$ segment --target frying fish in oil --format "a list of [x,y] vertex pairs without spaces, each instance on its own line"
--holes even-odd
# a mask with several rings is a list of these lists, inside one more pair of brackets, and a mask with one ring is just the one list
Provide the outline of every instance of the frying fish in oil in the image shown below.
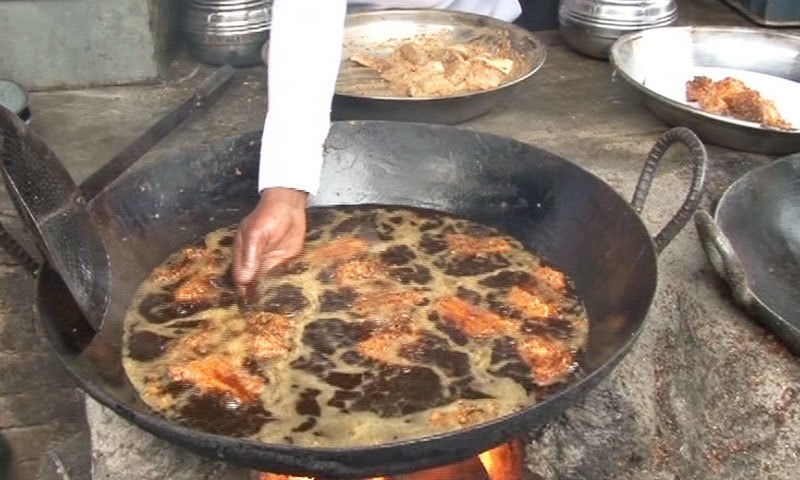
[[272,442],[317,446],[373,445],[463,428],[526,408],[578,375],[578,358],[587,341],[588,321],[567,277],[507,235],[461,218],[427,210],[373,206],[310,208],[305,252],[261,278],[243,307],[231,282],[230,259],[234,227],[221,229],[170,256],[138,289],[126,319],[124,367],[130,379],[146,404],[175,422],[211,432]]

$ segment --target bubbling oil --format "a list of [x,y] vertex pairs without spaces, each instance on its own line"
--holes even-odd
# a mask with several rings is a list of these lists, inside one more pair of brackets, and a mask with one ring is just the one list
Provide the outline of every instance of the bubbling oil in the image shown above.
[[[125,321],[123,367],[145,404],[174,422],[204,431],[272,443],[338,447],[366,446],[416,438],[463,428],[525,409],[581,375],[577,361],[586,344],[589,327],[584,308],[574,293],[567,277],[560,291],[536,272],[559,272],[517,240],[488,227],[463,218],[429,210],[370,205],[310,208],[304,253],[264,276],[242,297],[230,280],[231,248],[235,226],[220,229],[168,257],[137,290]],[[563,375],[541,379],[550,359],[547,348],[558,353]]]

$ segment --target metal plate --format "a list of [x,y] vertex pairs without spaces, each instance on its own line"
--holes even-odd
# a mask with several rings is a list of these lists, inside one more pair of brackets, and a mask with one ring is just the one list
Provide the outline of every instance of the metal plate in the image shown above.
[[[610,60],[618,75],[642,95],[645,105],[666,124],[685,126],[693,130],[705,141],[721,146],[744,151],[772,154],[786,154],[800,151],[800,104],[796,100],[800,92],[800,37],[761,29],[726,27],[665,27],[624,35],[612,45]],[[694,75],[707,75],[716,80],[728,76],[739,78],[767,98],[774,101],[779,111],[794,126],[790,131],[763,127],[756,123],[708,113],[685,101],[685,82],[692,79]]]
[[[546,49],[540,39],[523,28],[487,16],[444,10],[412,10],[365,11],[348,14],[346,22],[343,56],[334,99],[334,118],[338,120],[364,119],[411,121],[454,124],[487,113],[514,86],[533,75],[545,63]],[[381,80],[378,73],[371,69],[357,65],[348,59],[355,52],[366,52],[372,55],[388,54],[401,42],[419,35],[442,35],[455,43],[467,43],[471,41],[489,42],[506,34],[511,41],[515,67],[506,81],[494,89],[432,97],[406,97],[390,92],[387,82]]]
[[0,80],[0,105],[1,105],[19,116],[28,106],[28,95],[26,90],[16,83],[8,80]]

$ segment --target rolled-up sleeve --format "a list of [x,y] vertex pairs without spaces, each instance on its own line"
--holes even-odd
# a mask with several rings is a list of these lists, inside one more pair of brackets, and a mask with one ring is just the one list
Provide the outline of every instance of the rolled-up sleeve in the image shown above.
[[265,118],[260,155],[258,185],[259,191],[273,187],[288,187],[315,194],[319,187],[324,144],[330,128],[331,103],[341,62],[345,18],[347,7],[347,0],[321,0],[310,2],[295,0],[274,0],[272,10],[272,25],[267,53],[268,110]]

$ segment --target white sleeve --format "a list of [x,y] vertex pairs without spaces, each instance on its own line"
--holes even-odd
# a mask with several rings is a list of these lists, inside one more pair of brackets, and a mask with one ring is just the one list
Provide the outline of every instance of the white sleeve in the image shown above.
[[323,157],[322,148],[330,128],[331,105],[341,61],[347,0],[319,0],[310,2],[297,0],[274,0],[272,8],[272,23],[269,42],[267,71],[268,109],[265,119],[261,146],[258,183],[259,191],[272,187],[288,187],[314,194],[318,191]]

